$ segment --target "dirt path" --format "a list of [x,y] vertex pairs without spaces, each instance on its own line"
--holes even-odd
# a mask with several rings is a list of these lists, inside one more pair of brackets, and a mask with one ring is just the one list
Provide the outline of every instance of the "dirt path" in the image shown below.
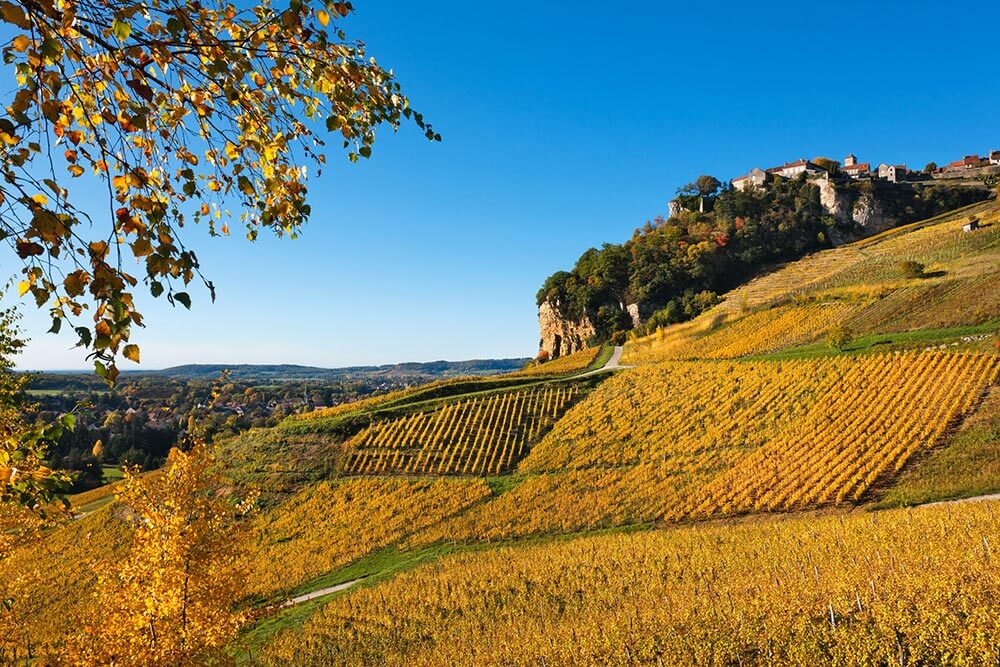
[[941,501],[937,501],[915,506],[916,507],[926,507],[949,504],[987,501],[996,500],[1000,500],[1000,493],[994,493],[996,494],[991,494],[962,498]]
[[582,373],[576,377],[585,377],[599,373],[620,369],[629,368],[630,366],[621,365],[620,361],[623,351],[623,346],[616,346],[611,357],[609,359],[602,367],[594,370]]
[[356,579],[343,583],[309,592],[289,599],[284,602],[281,607],[287,607],[302,603],[325,595],[345,590],[352,587],[363,579]]

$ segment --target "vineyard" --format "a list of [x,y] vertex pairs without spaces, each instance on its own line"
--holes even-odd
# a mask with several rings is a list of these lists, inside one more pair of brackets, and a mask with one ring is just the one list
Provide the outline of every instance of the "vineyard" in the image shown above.
[[682,504],[697,489],[709,482],[720,470],[734,465],[734,453],[721,451],[711,462],[708,456],[699,462],[693,458],[670,465],[645,464],[623,467],[581,469],[527,476],[511,490],[416,534],[407,540],[407,546],[423,546],[442,541],[494,541],[557,533],[568,533],[653,522]]
[[787,432],[753,452],[698,493],[675,517],[705,517],[757,511],[798,509],[831,503],[860,501],[876,482],[900,471],[907,461],[920,450],[934,446],[949,427],[955,426],[959,417],[970,413],[987,388],[995,382],[1000,368],[994,355],[905,355],[863,357],[846,369],[836,388],[820,398],[808,416]]
[[777,307],[755,312],[707,333],[697,336],[683,333],[665,332],[662,336],[654,335],[637,341],[626,347],[625,360],[631,364],[648,363],[670,359],[691,359],[695,358],[722,359],[762,354],[812,341],[832,326],[841,321],[857,308],[856,304],[834,301]]
[[315,410],[291,417],[288,421],[292,423],[328,419],[358,413],[365,413],[392,405],[396,405],[458,393],[496,389],[523,381],[510,379],[513,374],[497,377],[460,377],[437,381],[419,385],[325,408]]
[[1000,271],[956,280],[945,280],[927,285],[906,285],[893,290],[888,294],[851,314],[846,320],[846,325],[856,332],[863,333],[888,332],[951,327],[969,323],[985,322],[1000,317]]
[[498,393],[451,403],[431,412],[422,412],[388,421],[376,422],[361,432],[347,444],[344,471],[349,474],[456,474],[475,475],[498,474],[514,466],[532,445],[581,394],[577,386],[547,385],[541,388]]
[[[717,307],[719,311],[736,314],[743,310],[780,302],[802,294],[822,292],[835,287],[862,284],[871,284],[899,278],[898,263],[903,260],[917,260],[929,265],[935,264],[960,276],[970,275],[963,268],[966,263],[977,258],[998,257],[997,239],[1000,235],[1000,210],[993,204],[981,204],[959,214],[946,214],[936,219],[889,230],[883,233],[857,242],[816,253],[758,278],[728,293],[724,302]],[[984,227],[979,233],[972,235],[963,233],[961,228],[970,214],[977,215]]]
[[381,547],[394,543],[412,531],[427,528],[489,495],[490,488],[480,480],[412,480],[390,478],[386,479],[353,479],[340,482],[323,482],[309,487],[256,519],[252,533],[252,562],[248,564],[250,575],[246,592],[266,596],[286,591]]
[[586,370],[597,358],[602,348],[599,346],[589,348],[539,364],[533,364],[511,375],[561,375]]
[[834,517],[798,519],[601,536],[454,556],[400,575],[375,589],[356,591],[324,606],[299,630],[281,633],[264,652],[265,665],[439,665],[444,664],[521,665],[647,664],[678,665],[986,665],[995,663],[1000,621],[995,602],[1000,596],[1000,561],[994,552],[1000,541],[999,505],[986,502]]
[[960,417],[971,412],[985,391],[996,379],[1000,365],[994,355],[923,353],[910,353],[776,362],[673,362],[627,370],[606,381],[566,414],[519,465],[519,472],[529,476],[514,488],[415,537],[414,544],[444,539],[493,539],[661,520],[670,521],[820,506],[862,500],[875,484],[897,473],[914,454],[935,446]]
[[118,561],[128,552],[132,531],[113,506],[106,506],[93,513],[50,532],[43,540],[22,547],[9,558],[0,561],[0,600],[17,600],[10,608],[0,605],[5,618],[0,618],[0,627],[13,627],[17,630],[8,635],[0,631],[0,664],[21,664],[12,659],[15,653],[23,658],[29,649],[42,656],[48,648],[58,645],[70,632],[84,623],[97,583],[97,571],[102,563]]

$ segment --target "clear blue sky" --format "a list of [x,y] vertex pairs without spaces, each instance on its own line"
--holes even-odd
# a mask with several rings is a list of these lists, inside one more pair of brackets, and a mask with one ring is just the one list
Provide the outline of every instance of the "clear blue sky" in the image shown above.
[[[340,159],[310,184],[314,216],[302,239],[248,243],[238,238],[200,240],[195,246],[220,295],[215,305],[197,288],[191,313],[145,296],[148,328],[134,333],[148,368],[195,362],[284,362],[330,366],[407,361],[534,355],[537,344],[535,292],[548,273],[569,267],[583,250],[606,241],[623,242],[638,225],[664,211],[675,188],[704,172],[728,179],[749,169],[807,156],[857,154],[864,161],[904,162],[917,167],[1000,146],[1000,87],[997,82],[995,37],[1000,6],[980,2],[950,9],[938,2],[744,3],[510,3],[356,0],[357,11],[342,27],[364,41],[382,65],[393,68],[413,102],[445,137],[441,144],[426,143],[415,128],[383,132],[370,162],[353,166]],[[20,364],[23,368],[82,368],[86,363],[68,335],[47,335],[48,320],[26,303],[24,325],[32,341]]]

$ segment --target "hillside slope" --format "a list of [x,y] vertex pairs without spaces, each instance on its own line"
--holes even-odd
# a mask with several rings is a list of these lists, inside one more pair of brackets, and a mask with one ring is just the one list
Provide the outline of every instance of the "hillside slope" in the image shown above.
[[[970,234],[960,231],[968,209],[792,262],[728,294],[722,303],[694,320],[627,342],[620,370],[582,374],[600,355],[592,350],[553,370],[541,366],[501,377],[448,380],[290,419],[273,429],[254,430],[218,448],[232,482],[262,490],[262,511],[252,526],[255,547],[246,593],[262,620],[234,643],[234,654],[279,664],[439,664],[445,662],[574,664],[620,662],[784,664],[824,663],[861,649],[875,662],[903,654],[928,663],[940,662],[942,637],[955,635],[953,654],[973,663],[988,650],[978,637],[994,630],[987,601],[996,593],[989,509],[973,504],[958,509],[852,516],[876,503],[899,505],[1000,491],[999,383],[995,333],[1000,323],[1000,209],[992,203],[975,209],[983,228]],[[63,565],[56,563],[36,584],[66,610],[65,617],[24,610],[38,637],[55,643],[94,584],[76,571],[66,591],[57,585]],[[94,516],[71,528],[77,551],[93,539],[105,555],[122,540],[120,523],[100,524]],[[279,610],[289,597],[360,579],[354,588]],[[918,587],[931,579],[942,593],[926,605],[918,605]],[[930,555],[920,550],[927,529],[949,537]],[[948,548],[965,554],[950,571],[940,567]],[[902,261],[923,264],[921,275],[905,275]],[[834,329],[850,334],[831,347],[825,340]],[[957,616],[970,619],[969,634],[956,633]],[[960,599],[951,595],[959,581],[973,584]],[[58,531],[49,544],[64,544],[70,533]],[[876,541],[887,546],[875,557],[867,546]]]
[[[924,484],[922,500],[1000,488],[1000,474],[970,476],[965,465],[942,467],[941,456],[969,453],[973,437],[978,458],[1000,459],[994,416],[1000,363],[993,350],[1000,308],[994,292],[1000,282],[1000,214],[992,203],[975,209],[983,228],[970,235],[960,230],[970,210],[922,222],[792,263],[729,294],[718,307],[691,322],[627,343],[625,361],[640,367],[618,371],[568,411],[488,497],[397,542],[401,553],[420,553],[436,544],[510,544],[526,538],[545,541],[525,562],[573,551],[546,541],[557,535],[804,510],[843,511],[888,497],[896,486]],[[417,620],[435,638],[424,655],[423,643],[401,637],[386,645],[372,627],[353,635],[351,647],[344,645],[337,630],[345,617],[366,619],[366,593],[357,591],[305,626],[276,639],[268,657],[279,662],[299,640],[315,647],[304,660],[322,661],[329,651],[392,663],[397,649],[416,662],[467,642],[459,630],[430,615]],[[589,621],[575,614],[566,622],[581,634],[561,644],[523,643],[511,652],[489,642],[476,644],[486,655],[529,660],[543,656],[553,664],[609,660],[609,653],[591,653],[582,637]],[[456,572],[456,587],[519,585],[514,574],[508,584],[476,583],[491,556],[447,557],[425,576]],[[427,591],[417,575],[375,589],[378,599],[406,599],[407,591]],[[789,626],[776,606],[762,622],[787,628],[784,640],[802,642],[807,628]],[[512,600],[501,602],[489,615],[523,614],[527,623],[541,622],[540,610],[525,611]],[[855,338],[840,350],[824,345],[823,336],[836,325],[852,330]],[[597,582],[576,572],[567,581],[595,596]],[[923,277],[902,276],[904,260],[924,264]],[[802,603],[838,616],[838,601]],[[661,631],[649,655],[667,656]],[[692,651],[705,636],[680,634]],[[863,600],[858,620],[877,622]],[[904,635],[905,650],[917,650],[918,639]],[[637,634],[622,640],[638,656]],[[908,537],[900,540],[901,553],[917,547]],[[858,539],[875,539],[858,524]],[[592,617],[595,624],[609,622],[603,612]],[[752,637],[741,635],[738,644],[754,645]],[[369,637],[380,646],[397,648],[367,649]],[[545,650],[562,644],[568,654]],[[803,530],[814,530],[810,519],[803,519]]]

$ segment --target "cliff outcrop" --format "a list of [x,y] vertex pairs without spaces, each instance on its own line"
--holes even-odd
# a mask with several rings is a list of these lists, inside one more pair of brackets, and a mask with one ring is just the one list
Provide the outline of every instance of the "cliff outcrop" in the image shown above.
[[587,347],[588,342],[596,336],[596,329],[586,316],[577,322],[563,317],[559,311],[558,304],[546,300],[539,306],[538,313],[540,333],[540,351],[548,354],[551,359],[571,354]]
[[877,191],[871,192],[859,192],[852,187],[852,183],[840,184],[826,178],[820,178],[811,182],[819,188],[820,202],[824,212],[836,221],[837,227],[832,230],[832,242],[837,245],[854,240],[860,236],[865,236],[882,232],[894,225],[896,221],[889,219],[885,213],[885,208]]

